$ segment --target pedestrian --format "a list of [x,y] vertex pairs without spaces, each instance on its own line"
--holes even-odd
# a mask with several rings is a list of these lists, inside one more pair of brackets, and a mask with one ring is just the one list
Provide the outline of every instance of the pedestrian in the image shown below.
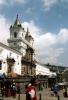
[[13,96],[15,99],[16,95],[17,89],[15,85],[13,85]]
[[67,97],[67,88],[65,88],[64,97]]
[[27,84],[26,91],[26,100],[37,100],[36,91],[36,79],[34,78],[33,77],[28,85]]
[[55,96],[59,96],[58,95],[59,88],[57,84],[54,85],[54,91],[53,89]]

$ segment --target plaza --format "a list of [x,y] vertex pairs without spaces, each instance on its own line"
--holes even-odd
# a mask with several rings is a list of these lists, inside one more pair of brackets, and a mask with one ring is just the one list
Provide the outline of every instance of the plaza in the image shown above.
[[[39,97],[40,92],[41,94],[41,100],[58,100],[58,97],[52,96],[51,97],[51,93],[50,88],[46,88],[44,89],[42,90],[44,91],[37,92],[37,96],[38,100],[40,100]],[[20,94],[20,98],[18,98],[19,96],[17,93],[16,98],[11,97],[7,97],[5,98],[4,96],[3,100],[26,100],[26,97],[25,92],[24,94]],[[67,98],[63,96],[63,90],[60,90],[58,94],[59,94],[59,100],[68,100],[68,96]]]
[[[37,95],[38,100],[68,100],[68,96],[66,99],[63,95],[63,90],[60,90],[58,94],[58,96],[51,95],[52,90],[48,87],[51,87],[57,83],[67,83],[68,86],[68,67],[63,66],[62,64],[60,65],[58,65],[59,63],[59,59],[57,62],[57,65],[52,64],[50,64],[50,63],[52,59],[54,63],[55,62],[54,58],[52,58],[54,54],[56,60],[55,50],[54,50],[51,55],[51,49],[49,48],[45,49],[47,50],[44,50],[46,47],[48,47],[49,41],[51,41],[51,33],[47,33],[46,37],[39,41],[38,42],[37,47],[39,51],[40,49],[39,47],[43,48],[42,46],[44,46],[44,48],[41,52],[41,53],[36,51],[36,47],[34,47],[34,38],[36,38],[31,35],[34,35],[30,31],[29,25],[27,25],[25,29],[24,24],[24,22],[20,21],[18,14],[17,15],[15,21],[10,25],[9,32],[9,36],[10,36],[7,40],[7,44],[3,43],[3,41],[0,41],[0,80],[1,78],[0,86],[2,93],[0,93],[4,97],[0,97],[0,100],[26,100],[26,96],[25,91],[26,86],[30,81],[31,78],[34,77],[36,78],[38,82],[38,86]],[[15,90],[16,96],[17,97],[12,97],[15,96],[14,93],[13,87],[15,86],[15,88],[19,90],[20,93],[18,94],[17,90]],[[43,45],[42,42],[43,40],[47,41],[45,43],[47,44]],[[43,53],[43,50],[45,51],[42,58],[41,54]],[[39,40],[40,36],[37,34],[38,35],[37,40]],[[38,55],[40,55],[40,57],[41,59],[37,58]],[[50,61],[47,60],[50,56]],[[58,40],[58,36],[62,36],[58,34],[57,39]],[[59,32],[60,34],[65,32],[63,31],[64,32]],[[39,90],[42,88],[43,86],[43,90]],[[59,39],[62,40],[61,37]],[[47,58],[47,59],[42,59],[45,58]],[[49,37],[47,38],[46,38],[47,36]],[[58,47],[57,51],[59,49]],[[32,24],[31,27],[32,29]],[[64,36],[63,34],[61,35]],[[47,0],[43,0],[45,1]],[[50,45],[52,45],[51,43]],[[49,53],[48,51],[49,49]]]

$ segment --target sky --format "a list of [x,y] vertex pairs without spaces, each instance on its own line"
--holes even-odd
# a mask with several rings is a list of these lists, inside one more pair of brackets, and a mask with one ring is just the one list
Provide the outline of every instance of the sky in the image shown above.
[[48,63],[57,65],[66,66],[67,68],[68,64],[68,32],[68,0],[0,0],[0,41],[4,43],[6,43],[6,41],[9,37],[10,33],[9,31],[10,25],[14,23],[17,13],[19,16],[19,18],[24,28],[29,27],[29,32],[30,30],[31,34],[34,38],[34,43],[35,53],[36,59],[40,62],[45,64]]

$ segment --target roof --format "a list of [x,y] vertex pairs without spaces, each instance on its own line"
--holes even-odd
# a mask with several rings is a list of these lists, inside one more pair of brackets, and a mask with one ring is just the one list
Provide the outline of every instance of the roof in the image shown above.
[[56,73],[51,72],[50,69],[40,64],[36,63],[36,75],[46,75],[50,77],[56,76]]
[[50,75],[50,70],[47,68],[41,65],[36,63],[36,75]]
[[15,25],[21,25],[20,20],[19,22],[18,13],[14,24]]
[[0,42],[0,45],[1,47],[11,51],[20,55],[22,55],[22,53],[14,49],[13,49],[6,45]]

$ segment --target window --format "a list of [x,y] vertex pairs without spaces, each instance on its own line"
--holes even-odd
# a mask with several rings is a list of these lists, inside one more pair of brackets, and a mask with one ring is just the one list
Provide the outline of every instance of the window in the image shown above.
[[10,51],[10,58],[12,54]]
[[17,33],[15,31],[14,33],[14,38],[16,38],[17,37]]
[[2,61],[0,61],[0,71],[2,67]]
[[14,43],[14,45],[17,45],[17,43]]
[[17,56],[17,60],[19,58],[18,54]]
[[24,28],[23,29],[24,31]]
[[19,61],[18,64],[19,66]]
[[23,37],[23,32],[22,35]]

